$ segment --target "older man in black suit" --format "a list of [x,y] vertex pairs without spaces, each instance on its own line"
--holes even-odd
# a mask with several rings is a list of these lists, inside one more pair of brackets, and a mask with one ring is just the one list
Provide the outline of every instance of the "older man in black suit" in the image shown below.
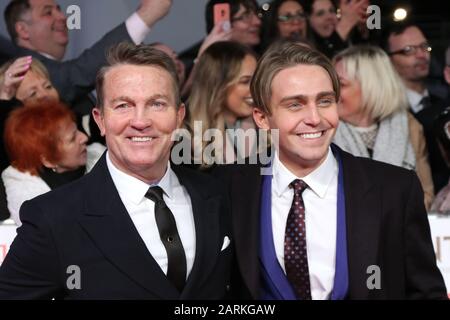
[[107,66],[100,70],[97,80],[98,106],[93,113],[107,144],[108,150],[91,172],[77,182],[24,203],[21,209],[22,225],[0,270],[0,299],[64,298],[69,299],[222,299],[228,294],[232,245],[227,204],[222,187],[212,178],[196,172],[170,165],[169,161],[173,132],[182,125],[186,107],[181,103],[175,67],[172,61],[165,53],[147,46],[139,46],[123,43],[109,51]]
[[240,291],[245,298],[262,299],[306,300],[315,299],[425,299],[446,297],[445,285],[436,264],[420,183],[414,172],[367,159],[357,158],[331,144],[338,123],[337,102],[339,98],[339,79],[328,59],[323,55],[300,44],[287,43],[268,50],[259,62],[251,84],[251,90],[255,105],[253,116],[257,125],[279,137],[277,149],[269,166],[244,164],[218,167],[216,174],[225,178],[230,185],[232,216],[238,264],[242,278]]

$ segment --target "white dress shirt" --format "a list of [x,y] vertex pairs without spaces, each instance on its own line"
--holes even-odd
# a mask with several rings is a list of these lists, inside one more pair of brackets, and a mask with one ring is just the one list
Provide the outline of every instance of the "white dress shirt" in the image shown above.
[[[154,211],[154,202],[146,198],[145,195],[150,186],[146,183],[121,171],[111,162],[108,151],[106,159],[108,170],[117,189],[120,197],[132,221],[150,253],[166,275],[168,264],[167,253],[163,244],[160,239],[160,235],[156,223]],[[193,212],[190,197],[186,190],[180,183],[176,175],[173,171],[169,163],[165,174],[157,184],[164,191],[163,198],[167,205],[173,213],[176,223],[179,235],[182,242],[186,257],[187,267],[186,278],[192,269],[194,261],[196,248],[196,239]]]
[[[326,160],[316,169],[305,177],[301,178],[309,187],[302,194],[305,207],[305,216],[307,251],[312,300],[323,300],[328,299],[333,289],[335,272],[337,220],[337,199],[338,165],[330,148]],[[284,257],[284,243],[287,218],[291,207],[294,195],[293,189],[288,186],[294,179],[299,179],[281,163],[276,152],[272,167],[273,176],[272,183],[272,228],[275,250],[279,264],[285,272]]]
[[125,25],[128,33],[133,42],[137,45],[142,43],[143,42],[145,38],[151,30],[137,13],[138,12],[135,12],[126,20]]
[[423,98],[429,96],[429,93],[427,89],[421,94],[415,91],[408,89],[406,89],[407,98],[411,109],[413,112],[415,114],[421,111],[424,107],[421,102]]

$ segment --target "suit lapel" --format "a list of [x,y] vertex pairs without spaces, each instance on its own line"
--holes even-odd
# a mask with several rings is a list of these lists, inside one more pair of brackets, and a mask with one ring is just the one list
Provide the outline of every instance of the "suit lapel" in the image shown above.
[[259,285],[260,281],[259,266],[259,233],[260,204],[262,180],[260,170],[261,166],[246,166],[240,168],[233,172],[231,184],[232,185],[231,196],[232,201],[231,206],[234,235],[236,239],[236,251],[239,267],[244,281],[246,285],[255,299],[259,298],[259,293],[260,289]]
[[209,197],[208,195],[202,193],[202,189],[196,184],[193,176],[191,176],[187,170],[181,167],[171,166],[176,174],[180,182],[186,189],[190,197],[193,211],[196,237],[196,250],[194,263],[187,280],[186,285],[181,295],[181,299],[187,299],[195,297],[196,289],[202,287],[204,283],[210,275],[215,264],[219,256],[223,239],[220,238],[220,204],[222,199],[218,196]]
[[367,268],[371,265],[377,265],[377,261],[379,242],[382,204],[381,201],[381,187],[369,178],[365,170],[368,170],[362,166],[360,160],[347,153],[340,150],[342,156],[344,176],[344,186],[346,210],[347,241],[348,255],[349,281],[349,297],[352,299],[364,299],[368,298],[369,292],[367,285],[367,279],[371,276],[367,272]]
[[108,260],[135,282],[155,295],[164,299],[178,299],[179,294],[173,285],[169,282],[159,266],[149,252],[134,225],[115,187],[106,165],[105,153],[90,174],[92,182],[90,189],[86,191],[85,213],[78,221],[98,248]]

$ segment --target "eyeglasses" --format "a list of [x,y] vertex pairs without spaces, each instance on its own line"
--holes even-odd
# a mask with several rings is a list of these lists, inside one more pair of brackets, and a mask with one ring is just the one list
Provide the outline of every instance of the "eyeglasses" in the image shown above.
[[333,7],[326,10],[327,9],[322,9],[316,12],[312,13],[312,16],[318,17],[322,17],[326,15],[327,14],[335,15],[337,14],[337,10]]
[[419,45],[413,45],[407,46],[399,50],[395,51],[389,53],[389,55],[401,54],[407,56],[411,56],[416,54],[419,49],[423,52],[430,52],[432,51],[432,47],[427,43],[423,43]]
[[299,21],[303,21],[306,19],[306,15],[303,13],[299,12],[293,15],[292,14],[280,15],[277,17],[279,22],[287,23],[292,22],[296,20]]
[[241,21],[245,23],[249,23],[255,17],[257,17],[259,19],[261,19],[262,15],[263,14],[252,11],[245,11],[241,16],[232,18],[231,21],[232,22]]

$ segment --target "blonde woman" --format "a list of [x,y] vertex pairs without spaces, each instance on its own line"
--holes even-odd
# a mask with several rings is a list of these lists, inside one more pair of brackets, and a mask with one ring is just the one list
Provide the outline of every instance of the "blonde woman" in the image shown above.
[[368,46],[354,46],[343,51],[334,58],[334,64],[341,83],[341,97],[338,107],[340,122],[334,141],[338,146],[354,155],[370,158],[416,171],[418,175],[424,190],[426,208],[429,208],[434,196],[434,191],[428,159],[428,155],[422,126],[407,112],[408,104],[404,87],[400,78],[392,66],[386,53],[378,47]]
[[[216,42],[206,49],[200,58],[195,69],[192,88],[188,103],[189,116],[186,124],[192,134],[201,134],[201,137],[192,140],[192,148],[197,151],[194,156],[197,163],[201,162],[201,167],[207,167],[214,163],[228,163],[233,162],[239,157],[246,157],[256,151],[256,136],[250,134],[244,147],[237,146],[232,136],[235,129],[241,129],[245,132],[255,128],[252,116],[253,104],[249,88],[251,79],[255,69],[257,60],[255,55],[247,46],[234,42]],[[223,139],[213,139],[211,136],[219,132]],[[207,150],[208,146],[212,152],[198,152]],[[217,129],[215,132],[209,129]]]

